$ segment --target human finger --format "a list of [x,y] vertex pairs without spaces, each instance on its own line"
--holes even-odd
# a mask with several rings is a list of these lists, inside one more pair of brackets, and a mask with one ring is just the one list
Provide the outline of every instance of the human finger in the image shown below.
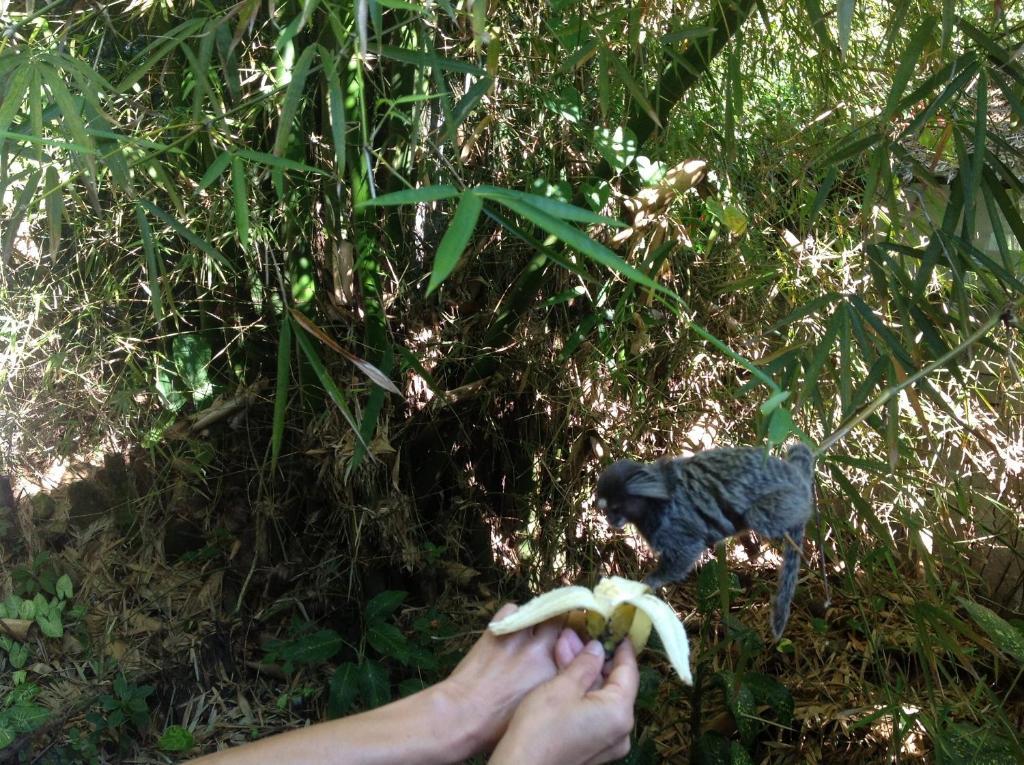
[[581,695],[589,690],[599,677],[604,660],[604,650],[600,642],[592,639],[572,661],[556,680],[570,685]]
[[518,609],[518,605],[511,602],[509,602],[502,605],[492,618],[492,621],[497,621],[513,613]]
[[542,643],[546,645],[549,651],[554,647],[556,641],[564,626],[567,616],[561,615],[545,621],[535,627],[533,631],[534,637],[538,638]]
[[555,646],[554,655],[557,668],[560,672],[566,669],[583,649],[584,645],[580,637],[574,630],[566,628],[561,631],[558,638]]
[[586,761],[586,765],[598,765],[623,759],[629,754],[631,747],[630,736],[627,734],[614,743]]
[[625,697],[634,700],[637,694],[639,685],[639,673],[636,660],[636,655],[631,642],[627,637],[618,647],[613,658],[611,671],[608,675],[603,687],[606,689],[611,688],[618,688]]

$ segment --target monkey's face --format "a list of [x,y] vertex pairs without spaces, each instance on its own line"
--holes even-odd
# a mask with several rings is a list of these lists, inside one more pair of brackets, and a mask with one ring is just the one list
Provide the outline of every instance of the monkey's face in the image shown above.
[[620,529],[628,523],[636,523],[648,512],[652,499],[643,487],[649,485],[651,480],[649,467],[629,460],[621,460],[608,467],[598,479],[596,490],[596,506],[603,511],[609,524]]

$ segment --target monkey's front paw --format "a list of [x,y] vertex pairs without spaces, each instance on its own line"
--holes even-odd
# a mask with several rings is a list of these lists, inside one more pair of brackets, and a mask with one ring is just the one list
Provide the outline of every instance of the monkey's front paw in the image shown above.
[[667,583],[659,577],[653,575],[645,578],[643,582],[655,592],[656,592]]

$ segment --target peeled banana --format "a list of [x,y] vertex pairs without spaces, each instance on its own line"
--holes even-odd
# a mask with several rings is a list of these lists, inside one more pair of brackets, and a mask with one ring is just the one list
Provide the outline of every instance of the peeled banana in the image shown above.
[[578,624],[581,613],[586,631],[593,639],[601,641],[607,652],[611,652],[628,635],[638,654],[646,646],[652,627],[657,630],[671,664],[683,682],[692,686],[692,676],[690,671],[688,642],[684,627],[671,607],[653,594],[646,584],[619,577],[608,577],[601,580],[593,590],[580,586],[562,587],[537,596],[506,617],[490,623],[488,628],[493,634],[502,635],[530,627],[553,617],[568,613],[572,624]]

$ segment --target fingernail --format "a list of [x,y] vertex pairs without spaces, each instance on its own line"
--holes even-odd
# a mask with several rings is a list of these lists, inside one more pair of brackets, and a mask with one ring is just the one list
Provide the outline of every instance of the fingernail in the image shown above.
[[585,646],[584,651],[596,657],[604,658],[604,649],[601,643],[596,640],[592,640]]

